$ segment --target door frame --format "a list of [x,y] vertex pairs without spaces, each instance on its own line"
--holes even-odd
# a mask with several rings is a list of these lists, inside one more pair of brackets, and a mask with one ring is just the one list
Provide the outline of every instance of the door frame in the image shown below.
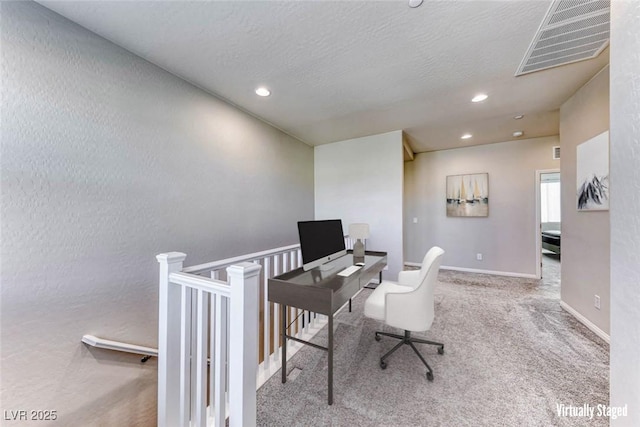
[[542,257],[541,253],[542,249],[541,228],[541,175],[551,173],[560,173],[560,168],[555,168],[553,169],[548,169],[536,170],[535,175],[535,183],[536,187],[535,191],[536,197],[536,207],[535,216],[536,220],[535,227],[536,257],[536,275],[539,279],[542,278]]

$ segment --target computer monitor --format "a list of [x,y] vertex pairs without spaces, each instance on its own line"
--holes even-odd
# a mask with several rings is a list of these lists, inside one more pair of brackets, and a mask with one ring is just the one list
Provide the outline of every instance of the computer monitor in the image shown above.
[[307,271],[342,256],[346,255],[346,250],[344,237],[341,220],[336,219],[334,220],[302,221],[298,222],[298,227],[304,270]]

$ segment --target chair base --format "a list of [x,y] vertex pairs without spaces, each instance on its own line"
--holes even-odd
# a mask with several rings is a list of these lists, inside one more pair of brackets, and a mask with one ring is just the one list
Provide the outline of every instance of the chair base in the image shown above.
[[412,338],[410,331],[405,330],[404,336],[396,334],[378,331],[375,332],[375,337],[376,341],[380,341],[382,336],[387,336],[401,340],[400,342],[384,355],[380,358],[380,367],[386,370],[387,364],[385,361],[387,358],[404,344],[409,345],[414,351],[428,370],[426,376],[429,381],[433,381],[434,378],[432,369],[418,350],[414,344],[415,343],[426,344],[438,346],[438,353],[442,355],[444,352],[444,344],[427,340],[416,338]]

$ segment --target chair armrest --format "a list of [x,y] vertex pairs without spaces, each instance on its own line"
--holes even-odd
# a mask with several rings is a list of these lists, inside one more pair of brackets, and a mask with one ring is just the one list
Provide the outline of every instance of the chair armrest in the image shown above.
[[409,286],[413,288],[417,285],[417,282],[419,278],[420,270],[412,270],[410,271],[401,271],[398,275],[398,284],[405,286]]
[[420,301],[414,297],[416,290],[411,286],[397,286],[394,292],[390,292],[385,295],[385,323],[396,328],[408,330],[413,330],[415,312],[420,309]]

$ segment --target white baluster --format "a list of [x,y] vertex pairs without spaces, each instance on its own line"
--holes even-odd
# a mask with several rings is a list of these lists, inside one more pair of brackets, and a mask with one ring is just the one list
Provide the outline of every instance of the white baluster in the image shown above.
[[180,374],[179,370],[180,358],[179,350],[180,346],[180,306],[181,296],[180,287],[170,284],[169,275],[174,272],[178,272],[182,270],[186,254],[177,252],[156,255],[160,265],[159,280],[159,318],[158,341],[158,403],[157,422],[159,427],[174,427],[180,425],[179,390]]
[[[274,318],[273,326],[274,330],[273,345],[273,355],[274,361],[278,366],[278,356],[280,352],[280,346],[279,342],[280,336],[280,324],[279,326],[280,318],[280,305],[274,302],[273,307],[273,320]],[[277,254],[274,258],[274,272],[273,277],[280,275],[280,268],[279,257]]]
[[264,277],[263,290],[263,345],[264,349],[263,354],[263,363],[264,369],[268,369],[270,364],[270,352],[269,348],[270,340],[270,324],[268,292],[268,280],[270,276],[270,257],[265,257],[263,263],[264,261],[263,279]]
[[258,350],[256,338],[258,333],[259,282],[260,266],[249,263],[243,263],[226,268],[231,289],[230,312],[230,334],[229,339],[230,352],[233,356],[229,362],[230,427],[256,427],[256,383],[258,359]]
[[[294,320],[291,326],[293,332],[295,332],[290,334],[294,336],[299,336],[301,331],[300,330],[300,318],[298,317],[299,313],[299,308],[291,308],[292,316]],[[290,251],[288,255],[289,255],[290,266],[290,270],[293,270],[297,268],[296,263],[297,258],[295,252],[296,251]]]
[[[299,309],[300,317],[298,321],[299,328],[298,329],[298,335],[301,339],[302,338],[304,331],[305,328],[306,330],[306,320],[303,321],[304,311],[305,310]],[[292,252],[293,257],[296,261],[295,263],[297,268],[301,267],[301,259],[299,255],[299,250],[297,249]]]
[[[215,417],[215,381],[216,377],[215,372],[215,364],[216,342],[215,337],[217,313],[216,308],[216,299],[220,297],[212,293],[210,300],[210,318],[209,322],[210,334],[209,342],[210,346],[209,351],[211,363],[211,367],[209,371],[209,398],[210,402],[209,407],[209,417]],[[210,271],[211,278],[217,280],[219,279],[219,275],[218,271]]]
[[194,361],[196,374],[196,393],[194,397],[195,405],[194,420],[196,426],[203,427],[207,427],[207,345],[208,319],[208,303],[209,293],[202,290],[197,290],[197,328],[196,332],[197,340],[196,352]]
[[[310,327],[312,326],[314,321],[313,316],[311,312],[308,312],[304,314],[307,316],[307,320],[305,322],[305,332],[308,332]],[[299,248],[294,251],[297,253],[298,265],[299,266],[303,265],[302,257],[302,253],[300,248]]]
[[191,320],[191,337],[190,344],[191,342],[190,356],[190,366],[191,378],[189,383],[190,385],[190,401],[191,405],[190,412],[192,416],[188,419],[192,420],[196,413],[196,402],[197,388],[196,390],[197,382],[197,373],[195,364],[195,360],[197,352],[197,309],[197,291],[193,289],[190,289],[191,295],[190,320]]
[[[283,253],[282,255],[281,253],[282,261],[282,272],[285,273],[289,271],[290,271],[288,261],[289,263],[289,258],[287,254],[288,253]],[[286,315],[287,323],[284,327],[287,332],[291,332],[288,328],[288,323],[290,323],[291,313],[291,307],[289,306],[286,311]],[[288,343],[291,344],[290,340]]]
[[180,351],[180,418],[182,426],[188,426],[190,421],[191,409],[190,401],[191,397],[191,390],[190,386],[191,382],[191,341],[192,297],[191,299],[192,289],[182,285],[181,290],[180,330],[181,328]]
[[214,328],[215,346],[214,361],[214,365],[213,369],[216,380],[214,394],[214,425],[217,427],[225,425],[226,413],[226,393],[225,393],[227,374],[226,368],[227,360],[226,342],[227,334],[227,320],[228,298],[217,294],[215,304],[216,317]]
[[[307,321],[307,311],[305,310],[301,310],[301,317],[300,322],[299,336],[302,337],[304,333],[308,331],[309,325]],[[299,249],[295,249],[297,250],[294,250],[294,257],[295,255],[297,261],[296,263],[297,267],[298,267],[302,266],[301,253]]]

